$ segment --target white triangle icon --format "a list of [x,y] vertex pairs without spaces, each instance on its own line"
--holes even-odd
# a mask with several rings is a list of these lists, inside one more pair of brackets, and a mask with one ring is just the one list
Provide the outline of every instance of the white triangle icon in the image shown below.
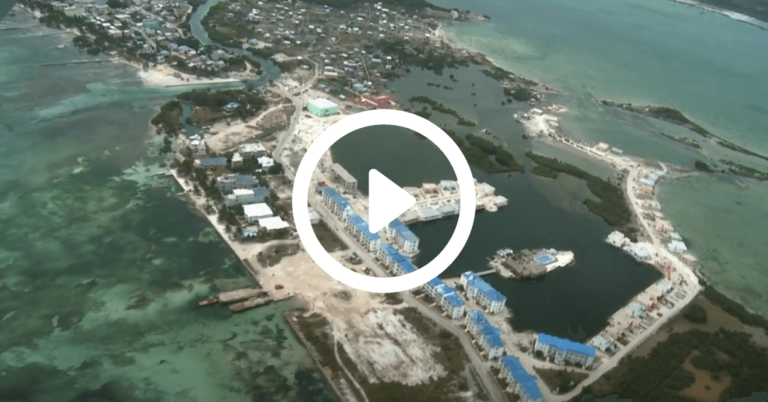
[[369,174],[369,230],[373,233],[377,232],[386,226],[391,222],[413,206],[416,202],[415,198],[375,169],[370,169]]

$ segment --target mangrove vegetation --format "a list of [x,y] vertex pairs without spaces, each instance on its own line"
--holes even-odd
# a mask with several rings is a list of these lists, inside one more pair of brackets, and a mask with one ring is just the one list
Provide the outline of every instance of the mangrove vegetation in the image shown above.
[[441,103],[433,99],[426,96],[415,96],[410,98],[410,102],[420,103],[428,105],[435,111],[453,116],[458,119],[457,124],[463,126],[474,126],[477,124],[473,121],[465,118],[457,111],[451,108],[445,106]]
[[593,175],[573,165],[562,162],[554,158],[550,158],[527,151],[525,155],[537,164],[538,168],[534,168],[533,173],[548,178],[556,178],[559,172],[585,180],[589,189],[600,201],[589,199],[584,200],[584,203],[589,210],[602,218],[610,225],[618,227],[629,225],[632,215],[623,192],[620,188],[601,178]]

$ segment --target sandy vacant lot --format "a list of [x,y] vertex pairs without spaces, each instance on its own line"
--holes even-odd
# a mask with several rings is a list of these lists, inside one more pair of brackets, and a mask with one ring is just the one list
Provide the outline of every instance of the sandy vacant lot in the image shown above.
[[210,134],[205,137],[206,143],[213,153],[220,154],[233,149],[242,144],[262,134],[264,129],[271,127],[285,127],[288,123],[288,114],[293,110],[291,104],[279,104],[273,105],[253,119],[246,122],[241,121],[227,126],[226,122],[219,122],[213,125],[210,130]]
[[[384,299],[383,295],[364,292],[345,286],[328,275],[303,251],[294,256],[283,258],[278,265],[268,268],[257,268],[258,281],[277,298],[298,294],[299,299],[305,302],[311,311],[321,314],[330,321],[338,340],[354,361],[359,370],[366,375],[370,382],[399,382],[407,384],[425,383],[434,378],[445,375],[445,369],[431,356],[435,348],[417,334],[412,326],[396,313],[396,309],[407,305],[391,306],[382,303]],[[334,252],[333,256],[339,259],[346,252]],[[260,267],[253,256],[250,261],[253,267]],[[274,290],[276,284],[284,285],[284,289]]]

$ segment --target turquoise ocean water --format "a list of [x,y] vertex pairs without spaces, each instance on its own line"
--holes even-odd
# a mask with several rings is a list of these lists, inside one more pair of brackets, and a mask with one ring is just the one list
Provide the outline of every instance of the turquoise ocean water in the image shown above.
[[[157,106],[174,96],[173,90],[144,88],[131,67],[119,64],[99,64],[44,68],[37,64],[85,58],[70,46],[57,49],[58,44],[69,44],[72,37],[41,27],[0,32],[0,263],[0,396],[3,400],[44,401],[332,401],[336,399],[281,315],[295,306],[285,302],[234,316],[222,306],[199,309],[196,301],[212,292],[252,284],[251,278],[205,220],[195,215],[170,179],[150,176],[161,168],[147,124]],[[27,13],[7,18],[24,26],[34,22]]]
[[[480,0],[472,2],[472,11],[492,15],[492,22],[448,26],[448,36],[458,43],[484,52],[509,71],[546,83],[563,91],[563,96],[551,96],[550,100],[568,106],[573,112],[561,116],[563,129],[590,140],[607,142],[632,154],[690,167],[696,159],[730,159],[768,172],[768,163],[711,145],[697,151],[655,135],[653,130],[697,139],[696,134],[674,126],[624,112],[598,107],[592,98],[675,107],[714,133],[755,151],[768,155],[768,79],[768,31],[716,14],[665,0],[586,0],[577,2],[565,0]],[[755,311],[768,315],[768,265],[768,184],[718,175],[700,175],[661,183],[659,191],[665,214],[689,243],[692,253],[699,257],[703,272],[718,288]],[[436,0],[440,6],[466,8],[466,3],[458,0]]]

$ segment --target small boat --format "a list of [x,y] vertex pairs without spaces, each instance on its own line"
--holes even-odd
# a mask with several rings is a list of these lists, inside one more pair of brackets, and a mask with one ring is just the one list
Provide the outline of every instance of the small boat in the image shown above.
[[212,305],[217,303],[218,299],[215,297],[208,297],[203,299],[198,302],[199,307],[203,307]]
[[56,47],[59,49],[61,49],[65,47],[65,45],[63,44],[61,44]]

